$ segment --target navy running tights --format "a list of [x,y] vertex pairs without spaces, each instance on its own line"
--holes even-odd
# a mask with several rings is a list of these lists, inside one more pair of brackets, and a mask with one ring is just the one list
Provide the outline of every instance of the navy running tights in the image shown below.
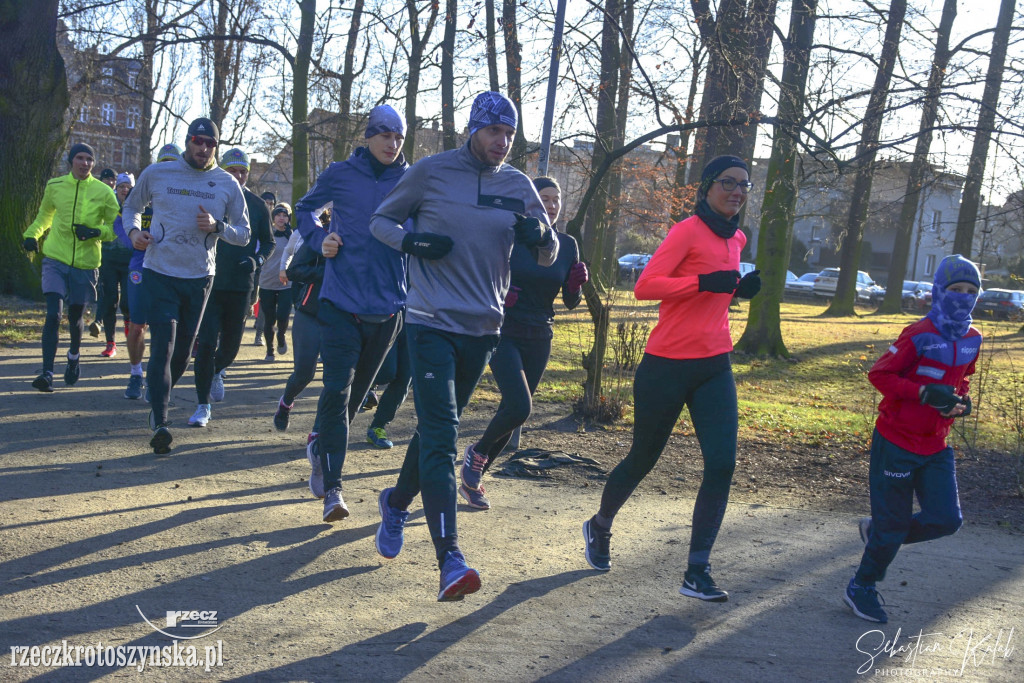
[[[43,370],[47,372],[53,372],[55,356],[58,344],[59,327],[63,313],[63,300],[58,293],[45,293],[47,309],[42,335]],[[69,353],[73,355],[79,353],[82,338],[84,331],[84,304],[74,304],[68,306],[69,338],[70,336]]]
[[636,372],[633,389],[635,414],[632,446],[626,457],[610,474],[601,499],[600,514],[607,519],[612,519],[642,480],[657,462],[685,405],[689,408],[691,418],[700,446],[704,462],[702,482],[694,505],[689,556],[689,564],[707,564],[725,512],[735,465],[738,419],[736,391],[728,354],[698,359],[676,360],[645,354]]

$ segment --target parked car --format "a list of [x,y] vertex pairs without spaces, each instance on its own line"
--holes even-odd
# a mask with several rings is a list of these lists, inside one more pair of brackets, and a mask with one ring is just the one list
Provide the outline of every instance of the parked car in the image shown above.
[[[875,302],[881,300],[885,293],[885,289],[877,285],[865,271],[858,271],[856,284],[857,300],[861,302]],[[835,296],[840,268],[826,268],[816,275],[813,285],[814,296],[830,298]]]
[[[925,313],[931,308],[932,292],[932,283],[924,281],[917,282],[909,281],[904,281],[904,288],[903,295],[901,300],[903,309],[909,311],[917,313]],[[908,288],[908,284],[913,286]]]
[[634,282],[650,260],[651,254],[626,254],[618,259],[618,269],[620,281],[625,281]]
[[975,307],[975,317],[986,314],[998,319],[1005,319],[1018,321],[1024,319],[1024,292],[1015,290],[995,289],[989,289],[982,292]]
[[755,270],[756,268],[755,264],[744,262],[739,262],[739,268],[740,276],[742,277]]
[[784,292],[785,295],[793,297],[812,297],[814,282],[818,275],[816,272],[806,273],[798,277],[790,278],[788,271]]

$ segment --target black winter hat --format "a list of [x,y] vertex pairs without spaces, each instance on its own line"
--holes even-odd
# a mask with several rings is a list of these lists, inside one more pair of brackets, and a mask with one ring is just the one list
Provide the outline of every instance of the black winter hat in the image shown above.
[[67,158],[68,163],[71,163],[77,154],[84,152],[95,158],[96,155],[94,150],[89,144],[79,142],[71,146]]

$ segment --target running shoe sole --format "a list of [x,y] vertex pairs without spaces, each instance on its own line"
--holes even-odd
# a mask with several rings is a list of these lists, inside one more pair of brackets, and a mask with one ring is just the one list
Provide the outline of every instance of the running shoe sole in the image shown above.
[[44,376],[39,376],[32,382],[32,386],[41,392],[46,393],[53,393],[54,390],[52,385],[52,381],[48,381]]
[[489,502],[484,498],[484,504],[480,504],[473,499],[471,491],[465,484],[460,484],[458,491],[459,495],[466,501],[466,505],[472,508],[482,510],[489,510],[490,508]]
[[720,595],[708,595],[701,593],[696,590],[687,588],[685,581],[679,591],[681,595],[698,599],[703,601],[721,603],[728,601],[728,595],[725,591]]
[[331,511],[324,514],[323,519],[324,522],[333,522],[343,520],[349,516],[350,512],[344,504],[340,504],[332,509]]
[[467,595],[477,592],[481,587],[481,580],[478,572],[474,569],[470,568],[467,572],[440,590],[438,597],[438,602],[446,602],[461,601]]
[[165,428],[156,431],[150,441],[150,445],[153,449],[155,454],[166,454],[170,452],[170,445],[173,440],[172,436],[168,430]]
[[311,466],[311,473],[308,486],[311,492],[317,499],[324,499],[327,492],[323,489],[322,474],[321,475],[320,489],[318,490],[314,488],[313,479],[313,472],[319,463],[319,456],[313,452],[313,445],[316,441],[308,441],[306,451],[307,459]]

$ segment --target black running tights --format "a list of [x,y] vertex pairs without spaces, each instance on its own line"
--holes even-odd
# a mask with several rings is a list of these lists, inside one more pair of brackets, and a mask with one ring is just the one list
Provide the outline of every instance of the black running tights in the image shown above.
[[[43,367],[44,371],[53,372],[55,358],[58,342],[59,327],[63,313],[63,300],[58,293],[46,293],[47,312],[42,334],[42,345]],[[68,307],[69,333],[70,340],[69,353],[73,355],[78,354],[84,330],[84,304],[73,304]]]

